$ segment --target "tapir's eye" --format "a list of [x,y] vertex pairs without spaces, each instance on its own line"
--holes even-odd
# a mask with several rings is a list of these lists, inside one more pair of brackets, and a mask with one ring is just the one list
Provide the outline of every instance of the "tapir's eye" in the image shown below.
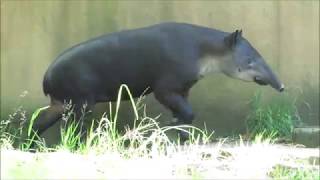
[[248,61],[247,62],[249,67],[251,68],[253,65],[253,60],[252,59],[248,59]]

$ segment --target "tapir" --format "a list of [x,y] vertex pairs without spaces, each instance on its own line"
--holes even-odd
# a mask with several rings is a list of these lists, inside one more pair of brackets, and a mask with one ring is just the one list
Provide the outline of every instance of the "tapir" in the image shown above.
[[[284,90],[284,86],[266,63],[263,58],[253,46],[242,35],[242,30],[236,30],[230,33],[211,28],[184,23],[167,22],[142,28],[111,33],[78,44],[68,49],[58,56],[49,67],[45,73],[43,81],[43,92],[51,98],[50,106],[39,114],[32,129],[40,134],[50,127],[61,118],[63,111],[63,105],[65,101],[73,103],[75,115],[79,117],[81,107],[86,103],[86,110],[91,110],[96,103],[115,101],[120,85],[126,84],[134,97],[139,97],[144,92],[148,94],[153,92],[156,99],[164,106],[172,112],[173,117],[178,121],[174,124],[191,124],[194,118],[194,114],[188,100],[189,91],[197,82],[206,75],[215,72],[224,74],[230,77],[250,82],[254,82],[260,85],[268,85],[280,92]],[[180,132],[182,138],[186,138],[187,134]],[[122,100],[128,100],[128,96],[124,96]]]

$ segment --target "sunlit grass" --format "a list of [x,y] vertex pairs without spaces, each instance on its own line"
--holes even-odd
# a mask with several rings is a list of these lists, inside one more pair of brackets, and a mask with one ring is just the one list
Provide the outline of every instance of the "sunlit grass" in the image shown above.
[[[17,148],[21,151],[13,151],[13,144],[22,133],[10,134],[5,123],[1,132],[1,142],[2,158],[1,179],[155,179],[238,179],[265,179],[271,177],[277,179],[296,177],[308,178],[319,172],[316,165],[312,165],[313,169],[303,172],[299,169],[292,169],[288,172],[276,166],[285,162],[292,157],[290,153],[293,149],[280,148],[274,144],[279,134],[273,131],[262,130],[256,131],[249,142],[240,138],[231,146],[228,139],[222,139],[215,143],[211,143],[213,134],[195,127],[186,125],[178,126],[159,126],[157,118],[148,117],[141,99],[134,101],[126,86],[121,86],[115,107],[109,106],[109,112],[102,115],[97,124],[93,122],[85,133],[80,130],[81,125],[74,122],[72,111],[65,112],[64,117],[65,124],[70,124],[61,128],[61,141],[56,147],[48,148],[45,143],[34,132],[30,133],[26,141],[19,141]],[[117,126],[122,89],[125,89],[131,98],[131,103],[135,119],[132,127],[127,127],[124,132],[120,132]],[[182,130],[189,133],[189,140],[185,143],[170,139],[167,135],[171,130]],[[34,148],[37,153],[27,153],[30,149],[30,141],[38,139]],[[33,119],[41,112],[37,111]],[[312,151],[314,157],[318,151]]]
[[[32,153],[13,151],[2,151],[2,168],[1,177],[4,179],[8,178],[23,179],[87,179],[152,179],[154,178],[165,179],[265,179],[271,177],[277,179],[291,179],[292,175],[305,179],[309,179],[319,172],[318,166],[314,164],[313,169],[308,170],[292,168],[288,174],[285,170],[279,169],[278,164],[284,164],[288,161],[294,161],[287,158],[293,158],[295,149],[280,148],[272,144],[272,140],[259,135],[254,142],[251,143],[240,140],[236,145],[232,146],[228,145],[228,140],[223,140],[211,145],[189,144],[182,146],[175,144],[150,146],[148,147],[137,144],[126,146],[121,145],[98,140],[82,149],[80,148],[76,151],[71,151],[65,148],[59,147],[52,153]],[[313,150],[309,155],[315,156],[319,151]],[[300,153],[308,157],[304,151]],[[165,149],[158,149],[162,147]]]
[[[189,133],[189,139],[187,143],[192,144],[207,144],[210,140],[213,134],[195,127],[189,125],[173,126],[168,126],[160,127],[157,121],[157,117],[153,118],[146,116],[145,108],[142,102],[142,98],[139,98],[136,103],[132,97],[131,93],[126,85],[122,85],[119,90],[117,101],[114,110],[111,104],[109,106],[109,113],[104,113],[100,119],[98,124],[96,127],[93,122],[90,127],[86,132],[84,137],[79,124],[77,124],[72,113],[72,104],[66,105],[64,107],[69,107],[63,116],[64,124],[69,124],[69,126],[61,128],[61,143],[55,148],[60,149],[68,150],[72,152],[81,152],[79,153],[92,152],[100,153],[109,152],[121,152],[122,156],[129,157],[153,156],[156,154],[162,154],[167,152],[169,146],[173,147],[180,144],[179,140],[173,142],[167,135],[167,131],[177,130]],[[126,92],[129,96],[135,119],[132,128],[127,127],[124,133],[119,132],[117,126],[118,116],[123,90],[126,90]],[[30,133],[32,128],[31,127],[39,113],[47,107],[36,110],[31,119],[31,122],[28,128],[28,136],[30,139],[30,134],[35,134],[36,137],[36,133]],[[41,147],[42,143],[38,143],[42,149],[46,147]]]

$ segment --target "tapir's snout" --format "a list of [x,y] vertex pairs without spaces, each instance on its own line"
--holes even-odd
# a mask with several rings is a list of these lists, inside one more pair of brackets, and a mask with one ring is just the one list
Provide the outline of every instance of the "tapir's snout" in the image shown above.
[[284,84],[280,84],[279,86],[275,87],[271,85],[271,86],[280,92],[283,92],[285,88]]
[[269,79],[266,80],[268,80],[268,84],[272,87],[280,92],[283,92],[284,90],[284,84],[280,82],[280,81],[274,73],[270,70]]
[[273,88],[280,92],[283,92],[285,88],[284,84],[280,82],[280,81],[277,76],[276,76],[268,65],[263,63],[261,71],[258,76],[254,77],[254,82],[255,82],[260,85],[269,85]]
[[279,92],[283,92],[285,88],[284,84],[281,84],[281,87],[279,88]]
[[284,84],[280,83],[277,79],[265,80],[264,80],[261,78],[257,76],[258,77],[254,77],[254,82],[260,85],[269,85],[280,92],[283,92],[285,88]]

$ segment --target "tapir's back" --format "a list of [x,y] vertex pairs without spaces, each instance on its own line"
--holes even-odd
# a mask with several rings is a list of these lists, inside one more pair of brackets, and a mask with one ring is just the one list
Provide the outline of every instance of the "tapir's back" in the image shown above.
[[[147,88],[152,88],[154,84],[163,74],[173,72],[178,74],[181,67],[190,62],[184,62],[197,54],[195,46],[196,41],[194,38],[195,34],[194,29],[199,28],[192,25],[173,23],[167,23],[134,30],[123,31],[109,34],[84,42],[69,49],[62,53],[52,64],[49,68],[45,76],[43,86],[45,94],[50,94],[60,98],[60,99],[77,97],[82,94],[93,94],[98,97],[103,97],[102,99],[107,100],[116,95],[118,88],[121,84],[127,84],[130,88],[134,95],[138,96]],[[104,97],[105,94],[111,97]]]
[[[139,95],[147,88],[152,87],[157,78],[163,74],[163,70],[169,70],[171,61],[168,50],[173,37],[168,37],[168,33],[164,32],[165,26],[156,25],[151,27],[119,32],[106,35],[93,39],[77,45],[65,51],[52,63],[47,72],[44,79],[43,87],[45,94],[50,94],[60,99],[65,98],[72,98],[81,94],[85,94],[89,93],[94,94],[100,97],[104,94],[108,94],[109,98],[116,95],[118,88],[121,84],[127,84],[130,88],[134,95]],[[172,28],[172,24],[169,29]]]

